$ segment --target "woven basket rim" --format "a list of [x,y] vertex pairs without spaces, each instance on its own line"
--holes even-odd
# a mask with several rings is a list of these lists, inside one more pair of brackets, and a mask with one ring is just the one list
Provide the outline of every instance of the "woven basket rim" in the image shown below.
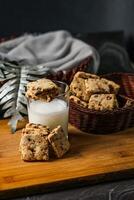
[[87,109],[88,108],[83,108],[83,107],[79,105],[74,102],[72,101],[74,100],[70,100],[71,103],[73,107],[77,110],[87,114],[103,115],[107,115],[111,114],[109,115],[114,114],[121,113],[125,111],[134,111],[134,105],[130,107],[126,107],[118,108],[114,110],[104,110],[100,111]]
[[111,76],[115,75],[128,76],[134,76],[134,73],[130,73],[122,72],[111,72],[113,73],[104,74],[100,74],[100,77]]

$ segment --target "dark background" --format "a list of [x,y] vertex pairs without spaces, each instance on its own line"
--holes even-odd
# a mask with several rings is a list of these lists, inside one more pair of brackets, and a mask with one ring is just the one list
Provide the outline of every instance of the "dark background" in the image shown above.
[[[134,0],[0,0],[0,38],[4,37],[8,40],[12,36],[17,36],[21,35],[25,33],[42,33],[55,30],[63,29],[68,30],[72,33],[76,34],[78,33],[82,33],[79,38],[85,41],[94,46],[99,50],[98,46],[99,47],[106,41],[113,40],[111,41],[124,46],[128,52],[130,58],[133,62],[134,60]],[[112,32],[112,34],[97,34],[101,32]],[[87,33],[90,33],[87,38]]]
[[134,4],[134,0],[0,0],[0,37],[7,37],[13,35],[17,36],[22,34],[26,32],[39,33],[43,33],[49,31],[62,29],[66,29],[74,33],[88,33],[114,31],[118,31],[123,30],[125,37],[125,45],[130,54],[134,49]]
[[94,32],[120,30],[124,30],[127,38],[134,35],[134,0],[31,0],[0,0],[0,36],[8,36],[12,34],[21,34],[25,32],[43,32],[60,29],[66,29],[72,32]]

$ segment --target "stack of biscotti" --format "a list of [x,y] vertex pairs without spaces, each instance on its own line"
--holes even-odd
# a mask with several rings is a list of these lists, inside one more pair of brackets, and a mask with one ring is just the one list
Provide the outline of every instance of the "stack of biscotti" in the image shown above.
[[100,77],[99,76],[83,72],[77,72],[74,77],[72,82],[70,85],[70,91],[71,93],[70,100],[74,101],[74,102],[82,107],[93,110],[113,110],[117,108],[118,108],[118,103],[116,95],[117,95],[119,90],[120,86],[114,82]]
[[19,150],[20,150],[22,160],[27,161],[49,161],[51,156],[50,152],[54,152],[54,153],[57,158],[61,158],[69,149],[70,148],[70,144],[61,126],[57,126],[56,128],[51,131],[50,130],[47,126],[45,126],[38,124],[28,123],[26,126],[22,131],[22,136],[20,142]]

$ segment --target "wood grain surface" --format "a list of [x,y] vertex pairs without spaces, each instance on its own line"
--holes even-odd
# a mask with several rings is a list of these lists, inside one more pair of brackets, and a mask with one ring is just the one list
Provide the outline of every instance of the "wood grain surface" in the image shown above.
[[1,120],[0,123],[0,199],[12,197],[21,196],[49,191],[53,191],[59,188],[68,187],[72,187],[79,184],[87,184],[85,183],[93,184],[100,181],[105,181],[118,179],[128,177],[134,176],[134,129],[130,129],[123,132],[118,133],[109,135],[94,135],[82,133],[71,126],[69,126],[69,138],[71,145],[71,149],[62,159],[52,160],[48,162],[25,162],[20,159],[20,155],[18,150],[21,134],[21,130],[16,132],[15,134],[11,134],[9,128],[7,124],[7,120]]

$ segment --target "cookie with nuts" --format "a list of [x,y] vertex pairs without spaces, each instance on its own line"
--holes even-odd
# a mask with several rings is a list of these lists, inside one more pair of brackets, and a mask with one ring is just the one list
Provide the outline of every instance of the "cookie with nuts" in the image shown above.
[[89,101],[88,108],[92,110],[115,110],[113,109],[118,108],[118,104],[115,94],[95,94],[91,96]]
[[57,85],[53,82],[51,80],[47,79],[43,78],[45,79],[40,79],[36,81],[31,82],[30,81],[27,85],[26,97],[30,99],[46,101],[46,102],[50,102],[53,99],[59,94],[59,89]]
[[88,103],[86,103],[86,102],[79,99],[78,97],[72,95],[70,96],[70,100],[71,100],[77,104],[78,105],[82,106],[83,108],[87,108],[88,107]]
[[21,137],[19,149],[21,153],[21,158],[26,161],[39,161],[43,160],[45,161],[49,160],[49,143],[47,137],[47,136],[50,132],[50,131],[48,127],[37,124],[34,124],[30,123],[26,125],[26,126],[22,131],[22,137]]
[[67,137],[64,132],[61,126],[59,126],[54,129],[53,130],[48,136],[49,143],[50,143],[52,147],[54,152],[55,152],[55,155],[59,158],[60,158],[69,150],[70,146],[70,144],[67,138]]

